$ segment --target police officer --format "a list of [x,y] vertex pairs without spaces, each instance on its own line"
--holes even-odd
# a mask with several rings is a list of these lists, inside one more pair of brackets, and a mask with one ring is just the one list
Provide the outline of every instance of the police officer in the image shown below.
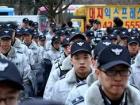
[[43,47],[39,45],[39,34],[38,30],[34,30],[33,34],[32,32],[33,36],[32,42],[35,42],[36,44],[37,49],[38,47],[38,63],[42,63],[41,62],[43,58],[44,53],[45,55],[45,51]]
[[100,28],[101,22],[97,19],[95,19],[95,21],[94,19],[92,23],[93,25],[91,29],[93,31],[99,30]]
[[127,46],[127,42],[128,40],[129,34],[128,30],[125,30],[121,31],[119,36],[120,38],[120,40],[119,45],[123,46]]
[[28,28],[24,28],[26,29],[23,29],[23,34],[24,40],[23,40],[25,44],[31,51],[33,55],[32,58],[33,56],[33,60],[32,63],[33,61],[32,65],[37,64],[35,63],[39,63],[40,60],[39,55],[39,49],[37,45],[32,39],[33,38],[32,34],[32,30]]
[[38,46],[39,38],[39,34],[37,30],[34,30],[32,34],[33,35],[33,39],[32,39]]
[[111,40],[113,44],[118,44],[117,35],[113,33],[109,35],[109,39]]
[[23,53],[28,57],[26,57],[29,64],[32,65],[34,64],[33,55],[32,51],[29,49],[28,48],[23,42],[23,36],[22,29],[18,29],[18,27],[15,31],[15,34],[13,31],[13,40],[12,38],[13,42],[12,40],[12,45],[16,50],[18,53]]
[[[68,56],[62,60],[60,57],[61,60],[53,64],[50,75],[49,76],[48,81],[47,81],[45,89],[43,98],[48,99],[50,98],[50,95],[47,94],[51,94],[52,88],[56,81],[57,81],[65,74],[70,70],[72,69],[71,59],[70,55],[66,55]],[[79,33],[74,33],[76,34],[72,34],[69,40],[69,45],[71,46],[75,41],[80,40],[86,40],[85,36]]]
[[128,105],[136,105],[140,104],[140,92],[134,87],[129,84],[128,83],[128,79],[131,72],[130,70],[131,60],[130,55],[127,49],[128,48],[123,47],[119,45],[111,45],[107,47],[100,53],[98,60],[97,68],[96,71],[95,70],[98,80],[99,81],[94,82],[87,91],[85,98],[85,104],[88,105]]
[[135,61],[131,66],[132,70],[129,81],[131,85],[132,84],[134,86],[136,86],[140,91],[140,80],[139,82],[140,78],[140,75],[139,77],[140,73],[140,69],[139,71],[140,63],[139,64],[140,60],[140,53],[138,53],[135,59]]
[[140,35],[140,33],[138,29],[136,28],[132,28],[130,32],[131,37],[132,36],[139,37]]
[[65,104],[68,105],[85,105],[84,101],[85,99],[85,97],[84,97],[87,90],[91,85],[93,82],[97,80],[95,73],[95,68],[97,59],[103,49],[104,49],[110,45],[111,45],[111,42],[109,40],[106,40],[99,42],[95,48],[94,51],[92,63],[93,67],[92,65],[92,73],[88,75],[88,76],[85,82],[83,82],[73,87],[73,88],[70,93],[69,93]]
[[70,92],[74,85],[78,84],[79,83],[84,81],[90,73],[91,71],[91,67],[90,69],[92,59],[91,54],[91,48],[89,44],[87,42],[83,41],[76,41],[71,47],[71,60],[73,67],[73,69],[72,69],[68,72],[64,78],[56,82],[53,88],[51,95],[51,99],[55,101],[55,100],[59,100],[60,102],[65,103],[65,101],[67,97],[69,92]]
[[55,34],[60,37],[61,42],[61,44],[66,36],[65,35],[65,30],[63,29],[59,29]]
[[45,57],[43,57],[48,59],[53,63],[56,59],[60,58],[60,54],[62,50],[61,48],[61,44],[60,37],[59,36],[55,36],[52,38],[51,47],[46,53]]
[[39,38],[39,46],[43,46],[41,47],[45,48],[45,46],[47,39],[46,41],[46,36],[44,35],[40,35]]
[[[13,45],[14,49],[15,47],[17,51],[21,53],[23,53],[27,56],[28,60],[30,58],[29,55],[28,49],[26,45],[24,43],[23,45],[22,38],[22,30],[20,29],[16,29],[15,32],[15,37],[13,43],[12,47]],[[20,40],[20,38],[21,38],[21,39]]]
[[86,39],[86,41],[91,45],[92,49],[96,46],[93,45],[94,31],[89,30],[85,33]]
[[93,25],[92,29],[90,29],[94,31],[95,41],[98,41],[94,43],[97,44],[101,39],[103,35],[104,37],[105,32],[101,29],[101,22],[97,19],[95,19]]
[[20,95],[20,91],[24,89],[21,76],[18,69],[17,68],[13,63],[5,59],[0,59],[0,105],[17,105],[19,100]]
[[17,52],[15,48],[14,47],[13,48],[11,44],[12,42],[12,32],[10,30],[4,29],[5,30],[1,30],[0,35],[0,51],[3,56],[5,56],[5,58],[11,61],[16,65],[19,70],[21,76],[23,80],[23,84],[25,88],[25,95],[29,95],[27,91],[26,90],[26,86],[29,86],[30,81],[29,76],[30,78],[30,73],[31,69],[29,63],[28,65],[27,59],[25,54],[21,52]]
[[22,30],[22,29],[17,28],[15,31],[15,37],[17,38],[22,42],[23,41]]
[[139,51],[139,39],[135,36],[130,36],[128,39],[128,47],[127,45],[128,49],[129,53],[130,53],[131,59],[131,63],[132,65],[135,61],[135,58],[137,55]]
[[29,19],[27,18],[23,18],[22,23],[20,27],[21,28],[28,28],[29,26]]
[[64,52],[61,53],[60,58],[56,61],[59,62],[61,64],[66,57],[70,54],[70,48],[69,39],[71,38],[67,37],[63,39],[65,40],[62,41],[62,47],[64,51]]
[[[28,58],[28,62],[31,66],[34,65],[35,62],[33,58],[33,54],[32,50],[28,48],[26,44],[24,43],[23,39],[24,33],[24,29],[16,29],[15,34],[15,43],[13,45],[16,49],[17,51],[22,52],[25,54],[26,54],[27,58]],[[22,36],[22,40],[18,39],[20,38],[16,36],[19,36],[19,33],[20,35],[21,33],[20,37],[21,35]]]

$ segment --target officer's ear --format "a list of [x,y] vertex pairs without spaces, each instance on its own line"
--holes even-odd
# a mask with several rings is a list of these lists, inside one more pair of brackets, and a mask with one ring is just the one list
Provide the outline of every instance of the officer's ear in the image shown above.
[[96,64],[97,60],[92,57],[92,65],[95,66],[96,66]]
[[95,70],[95,72],[97,79],[99,79],[100,71],[97,67]]
[[72,59],[73,56],[71,54],[70,57],[71,64],[73,64]]

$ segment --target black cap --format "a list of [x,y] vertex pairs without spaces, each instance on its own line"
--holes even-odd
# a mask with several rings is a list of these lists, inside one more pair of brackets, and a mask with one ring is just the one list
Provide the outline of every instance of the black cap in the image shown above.
[[52,44],[57,42],[61,42],[60,37],[61,36],[57,36],[57,35],[53,37],[52,40]]
[[81,51],[89,53],[91,55],[92,48],[91,47],[86,41],[80,40],[75,42],[74,42],[71,47],[71,55],[73,55],[78,52],[82,52]]
[[23,82],[22,84],[22,79],[20,75],[19,71],[16,66],[15,64],[14,64],[10,61],[4,59],[0,59],[0,82],[5,82],[3,81],[7,82],[5,81],[12,82],[12,84],[16,86],[18,88],[16,89],[22,90],[23,88],[23,84],[22,86]]
[[67,29],[65,31],[65,36],[70,36],[70,31],[71,30]]
[[127,31],[122,31],[119,36],[121,37],[119,38],[128,38],[129,36],[129,32]]
[[34,27],[34,22],[31,20],[29,20],[29,26]]
[[94,37],[94,31],[88,30],[89,31],[85,31],[87,32],[85,33],[87,37]]
[[139,39],[137,37],[133,36],[132,36],[128,38],[128,44],[130,44],[134,43],[139,44]]
[[67,37],[65,38],[64,39],[62,43],[62,47],[64,47],[70,44],[69,43],[70,38],[68,37]]
[[38,26],[38,22],[34,22],[34,26],[37,30]]
[[114,40],[113,39],[117,40],[117,35],[113,34],[110,34],[109,36],[110,40]]
[[44,41],[46,40],[46,36],[44,35],[40,35],[39,38],[39,40]]
[[13,31],[12,30],[4,29],[0,31],[0,36],[1,40],[3,38],[10,38],[11,40],[13,33]]
[[74,33],[70,36],[70,41],[69,39],[70,42],[78,38],[82,40],[86,40],[85,36],[82,34],[78,32],[79,33],[76,32]]
[[134,36],[139,37],[140,35],[140,33],[138,29],[136,28],[132,28],[130,32],[131,36]]
[[22,34],[22,29],[17,28],[15,31],[15,35],[18,36],[18,35],[21,36]]
[[97,66],[101,68],[103,68],[103,70],[107,70],[113,67],[114,66],[121,64],[125,65],[129,67],[130,67],[131,63],[131,59],[128,49],[125,47],[123,47],[119,45],[111,44],[111,45],[107,47],[103,50],[102,51],[99,56],[97,62],[98,65]]
[[29,23],[29,19],[28,18],[24,18],[23,21],[23,23]]
[[16,29],[17,28],[17,24],[13,22],[8,22],[4,24],[3,23],[3,28],[8,29]]
[[111,41],[107,40],[102,40],[104,41],[100,41],[96,46],[94,50],[94,54],[92,55],[94,55],[94,59],[98,59],[97,58],[100,54],[102,50],[111,44],[112,44]]
[[33,37],[34,38],[39,38],[39,32],[37,31],[35,31],[32,33]]
[[56,34],[56,35],[61,36],[65,35],[65,31],[61,29],[57,31]]
[[114,29],[112,33],[112,34],[116,35],[120,35],[121,32],[120,29]]
[[25,35],[32,35],[32,30],[28,28],[25,28],[22,30],[22,34]]
[[101,40],[110,40],[110,39],[109,35],[106,35],[102,36]]

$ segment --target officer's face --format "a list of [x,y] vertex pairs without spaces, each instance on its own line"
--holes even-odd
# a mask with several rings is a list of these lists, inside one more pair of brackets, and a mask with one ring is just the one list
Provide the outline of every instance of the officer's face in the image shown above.
[[89,73],[89,72],[92,62],[91,54],[90,56],[88,53],[84,52],[79,52],[73,55],[72,56],[71,61],[73,65],[75,71],[78,76],[82,77],[86,77]]
[[63,41],[66,36],[65,35],[61,35],[60,39],[61,41],[62,43]]
[[139,44],[135,43],[130,43],[132,44],[128,44],[128,48],[130,55],[136,55],[138,53],[139,49]]
[[11,42],[13,41],[9,38],[5,38],[0,40],[0,45],[1,51],[2,53],[6,53],[10,50],[11,46]]
[[117,39],[113,38],[115,39],[112,39],[112,43],[115,44],[119,43],[118,42]]
[[61,45],[61,42],[55,42],[54,41],[53,46],[55,49],[59,49]]
[[45,46],[46,40],[39,40],[39,45],[44,46]]
[[13,88],[8,86],[9,85],[4,84],[0,84],[0,105],[17,105],[18,100],[20,92],[19,91],[19,90]]
[[27,23],[22,23],[22,27],[24,28],[28,28],[29,26],[29,24]]
[[92,39],[92,37],[86,37],[86,41],[89,43],[91,43]]
[[97,69],[96,72],[99,82],[100,81],[102,88],[105,93],[110,99],[115,100],[121,97],[123,93],[124,92],[127,85],[128,79],[128,78],[130,74],[128,67],[124,65],[116,65],[118,66],[113,66],[115,67],[111,68],[112,70],[107,71],[109,72],[104,72],[100,69]]
[[70,54],[70,45],[66,45],[68,46],[64,46],[64,51],[67,56]]
[[127,46],[127,38],[121,38],[119,45],[123,46]]
[[32,36],[30,35],[24,35],[24,42],[27,43],[31,43],[32,40]]

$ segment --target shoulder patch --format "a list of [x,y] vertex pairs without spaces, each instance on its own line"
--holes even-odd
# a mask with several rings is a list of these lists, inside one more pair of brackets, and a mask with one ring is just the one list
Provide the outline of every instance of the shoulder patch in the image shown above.
[[82,96],[80,96],[78,97],[72,101],[72,104],[75,105],[80,104],[78,103],[84,102],[84,97]]
[[76,88],[86,84],[86,81],[82,81],[78,83],[77,84]]

